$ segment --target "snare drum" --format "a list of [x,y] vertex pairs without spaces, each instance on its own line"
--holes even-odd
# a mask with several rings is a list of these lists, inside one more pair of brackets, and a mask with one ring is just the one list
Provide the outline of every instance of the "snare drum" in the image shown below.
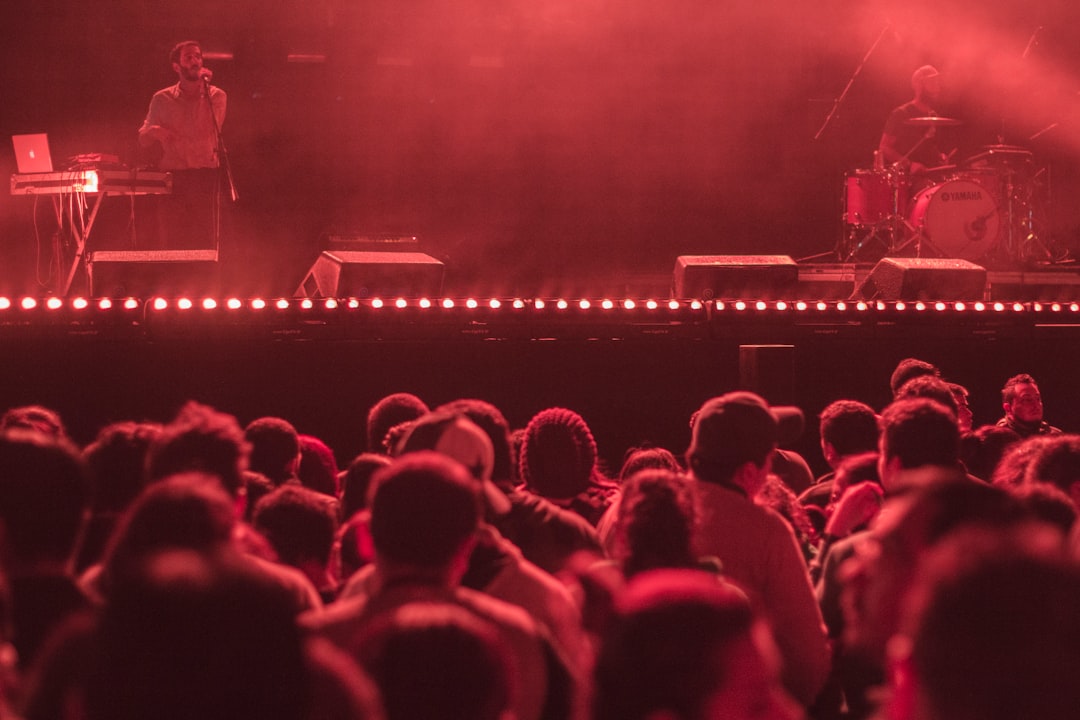
[[847,174],[845,181],[845,202],[844,221],[847,225],[858,226],[873,225],[889,217],[893,211],[893,190],[889,175],[885,171],[869,170],[856,170]]
[[978,175],[972,174],[927,187],[915,195],[909,220],[912,226],[923,235],[942,256],[975,261],[983,257],[991,250],[997,240],[1001,222],[995,196]]

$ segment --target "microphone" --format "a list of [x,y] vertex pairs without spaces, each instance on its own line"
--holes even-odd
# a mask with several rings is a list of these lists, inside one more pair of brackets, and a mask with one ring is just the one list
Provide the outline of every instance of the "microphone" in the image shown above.
[[199,73],[199,77],[204,83],[209,84],[213,76],[213,72],[206,67],[200,69]]

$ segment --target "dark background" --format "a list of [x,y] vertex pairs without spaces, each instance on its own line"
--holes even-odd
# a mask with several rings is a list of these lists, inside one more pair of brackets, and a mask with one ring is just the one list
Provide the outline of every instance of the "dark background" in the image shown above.
[[[958,158],[999,140],[1031,148],[1041,168],[1040,192],[1050,195],[1045,235],[1063,247],[1075,245],[1080,214],[1076,207],[1080,46],[1075,40],[1080,10],[1069,0],[1018,2],[821,0],[817,2],[668,0],[258,0],[172,2],[9,0],[1,11],[0,134],[47,131],[57,164],[75,153],[108,152],[137,164],[135,136],[152,92],[175,81],[166,53],[180,39],[201,39],[217,83],[230,94],[225,133],[241,198],[227,216],[226,276],[235,292],[291,293],[329,234],[418,235],[424,250],[447,262],[447,287],[462,292],[542,292],[586,287],[591,280],[669,273],[678,254],[781,253],[801,258],[831,251],[842,233],[841,200],[846,171],[868,167],[887,111],[909,98],[912,69],[929,61],[946,73],[941,113],[965,119]],[[27,197],[0,196],[0,287],[31,292],[48,276],[49,213]],[[102,220],[100,242],[124,246],[131,204],[115,199]],[[873,47],[837,116],[815,140],[838,94]],[[10,143],[0,143],[0,174],[14,171]],[[321,55],[323,62],[288,62],[290,54]]]

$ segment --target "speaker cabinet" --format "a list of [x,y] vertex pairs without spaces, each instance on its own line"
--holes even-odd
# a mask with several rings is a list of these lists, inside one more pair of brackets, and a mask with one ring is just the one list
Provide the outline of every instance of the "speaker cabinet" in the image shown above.
[[791,257],[783,255],[726,256],[692,256],[684,255],[677,258],[674,271],[674,294],[676,298],[691,299],[790,299],[794,297],[798,281],[798,267]]
[[90,295],[94,297],[149,297],[154,296],[175,297],[183,295],[205,296],[218,294],[220,277],[217,250],[146,250],[142,251],[96,251],[88,254],[87,265]]
[[296,291],[298,297],[409,297],[436,296],[441,292],[444,270],[443,263],[423,253],[399,252],[324,251],[316,260]]
[[987,269],[964,260],[944,258],[884,258],[875,266],[867,277],[856,287],[852,299],[895,301],[900,300],[908,301],[917,300],[975,301],[984,299],[986,293]]

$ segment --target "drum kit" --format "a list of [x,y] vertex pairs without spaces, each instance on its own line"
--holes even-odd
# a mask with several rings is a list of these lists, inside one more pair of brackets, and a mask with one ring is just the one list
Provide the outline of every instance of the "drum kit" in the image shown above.
[[[896,166],[854,170],[845,176],[843,221],[845,229],[837,254],[843,261],[876,260],[884,256],[948,257],[995,265],[1013,265],[1050,257],[1050,253],[1037,236],[1036,172],[1031,151],[1023,147],[1001,144],[984,146],[960,165],[947,165],[912,175]],[[940,117],[917,117],[906,121],[911,125],[932,128],[962,124],[956,119]]]

